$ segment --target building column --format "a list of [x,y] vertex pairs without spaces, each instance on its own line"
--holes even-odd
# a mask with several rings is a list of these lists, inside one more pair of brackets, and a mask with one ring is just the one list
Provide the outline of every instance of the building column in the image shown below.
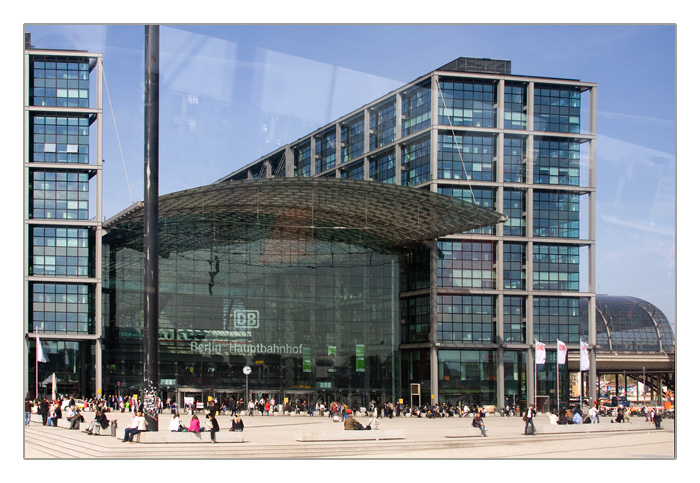
[[437,288],[437,240],[431,241],[430,260],[430,335],[430,360],[431,404],[439,404],[439,383],[438,345],[437,334],[438,317]]
[[364,109],[363,113],[364,119],[364,125],[363,140],[364,144],[363,153],[364,154],[363,161],[363,180],[369,180],[369,171],[370,163],[368,154],[370,150],[370,139],[371,131],[370,127],[371,123],[371,117],[369,109]]
[[294,153],[290,145],[287,145],[284,150],[285,162],[285,177],[294,177],[295,165]]

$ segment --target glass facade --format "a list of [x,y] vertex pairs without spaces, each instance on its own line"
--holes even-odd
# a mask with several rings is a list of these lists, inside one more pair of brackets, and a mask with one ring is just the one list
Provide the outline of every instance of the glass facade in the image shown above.
[[425,129],[430,126],[431,103],[431,91],[429,82],[426,82],[412,89],[402,97],[402,115],[404,119],[402,125],[402,136],[404,137]]
[[486,288],[491,289],[495,288],[496,273],[494,265],[495,257],[495,246],[493,242],[440,241],[437,246],[442,255],[438,261],[438,287],[443,288]]
[[54,58],[48,58],[41,60],[37,58],[30,63],[30,105],[35,106],[66,107],[89,107],[89,98],[90,82],[89,78],[90,64],[88,59]]
[[526,113],[527,85],[522,83],[515,84],[506,82],[504,90],[504,127],[507,129],[526,129],[527,125]]
[[404,186],[415,186],[430,181],[430,139],[426,137],[410,142],[402,149],[401,154],[402,157],[401,164],[403,166],[401,184]]
[[300,177],[307,177],[311,176],[311,152],[310,143],[307,143],[300,146],[293,148],[294,157],[295,161],[295,176]]
[[30,195],[30,217],[36,219],[52,219],[89,220],[89,173],[83,172],[37,170],[30,171],[31,179],[29,187]]
[[[585,335],[579,303],[592,297],[589,287],[582,286],[580,251],[594,242],[581,238],[587,227],[581,216],[582,203],[590,202],[591,187],[581,186],[581,178],[594,179],[595,173],[584,172],[595,164],[581,158],[591,154],[580,146],[596,138],[594,134],[581,134],[583,94],[592,101],[592,84],[575,81],[512,76],[509,72],[473,71],[459,63],[449,64],[353,112],[339,121],[341,161],[353,163],[324,171],[323,176],[360,179],[364,176],[374,181],[432,190],[508,215],[504,224],[487,226],[437,240],[433,249],[412,247],[400,256],[400,325],[401,395],[407,400],[409,384],[420,383],[423,403],[436,394],[443,401],[483,404],[523,403],[534,388],[527,385],[533,374],[525,375],[528,358],[533,356],[523,345],[532,346],[535,340],[576,342]],[[228,179],[242,179],[255,170],[255,163],[230,175]],[[316,174],[321,170],[326,148],[316,144]],[[316,141],[334,129],[327,126],[307,137]],[[497,381],[495,367],[505,365],[505,380]],[[539,390],[547,394],[550,382],[543,373]],[[297,177],[306,164],[305,156],[297,156]],[[450,349],[430,349],[441,343],[450,343]],[[440,374],[436,382],[429,377],[437,370]]]
[[452,133],[441,133],[438,137],[438,179],[469,179],[479,181],[494,181],[496,163],[494,159],[496,149],[495,137],[491,135],[481,135],[477,134],[471,135],[459,135]]
[[35,114],[30,117],[30,121],[32,133],[31,144],[31,162],[60,163],[76,163],[85,164],[89,163],[89,118],[84,116],[68,115],[60,116]]
[[579,171],[580,163],[580,145],[575,142],[561,141],[546,138],[542,139],[535,139],[535,150],[534,179],[535,183],[544,184],[580,186],[580,175]]
[[522,137],[505,136],[504,139],[503,165],[504,173],[503,178],[505,182],[523,183],[526,179],[526,139]]
[[[341,399],[350,403],[409,399],[409,384],[420,383],[422,402],[483,404],[522,404],[533,397],[531,349],[535,339],[553,344],[558,338],[572,347],[588,336],[588,305],[594,289],[582,285],[580,250],[592,246],[581,212],[595,185],[595,151],[580,146],[595,140],[595,133],[585,133],[582,104],[587,95],[595,117],[595,84],[571,80],[516,76],[506,73],[446,65],[239,170],[222,181],[251,178],[323,176],[415,187],[455,197],[508,215],[506,223],[436,238],[392,254],[348,240],[283,236],[270,231],[264,237],[228,238],[231,221],[214,218],[206,221],[212,231],[200,239],[202,220],[169,219],[166,233],[183,241],[160,257],[160,385],[166,396],[181,388],[239,393],[246,387],[242,366],[251,365],[250,390],[282,398],[302,393],[306,399]],[[89,128],[100,113],[88,112],[90,73],[102,63],[81,56],[63,57],[27,57],[29,115],[25,118],[27,146],[27,276],[28,333],[85,335],[80,341],[50,340],[51,361],[82,391],[100,387],[104,392],[141,390],[143,320],[142,249],[129,235],[115,233],[104,239],[101,271],[94,243],[102,228],[90,219],[89,187],[95,173]],[[609,303],[597,313],[598,338],[618,350],[657,350],[653,339],[673,348],[673,335],[660,318],[644,318],[654,308],[638,302],[633,310]],[[551,350],[546,364],[537,366],[537,394],[550,395],[556,384]],[[103,368],[94,368],[95,342],[103,345]],[[561,366],[561,388],[565,392],[567,366]],[[364,214],[365,229],[372,221],[372,212]],[[64,113],[45,108],[70,108]]]
[[93,292],[88,285],[80,284],[38,283],[30,284],[31,292],[31,307],[28,331],[39,333],[70,334],[95,334],[94,322],[95,318],[94,309],[94,299]]
[[349,122],[341,127],[341,137],[342,149],[341,162],[346,162],[356,158],[364,153],[364,117],[359,117]]
[[[73,395],[80,395],[91,394],[94,390],[94,376],[96,368],[94,364],[95,354],[91,344],[84,341],[45,339],[41,339],[42,350],[47,362],[39,365],[33,364],[28,364],[27,379],[35,382],[37,378],[36,369],[40,368],[38,378],[40,385],[48,387],[50,397],[50,390],[52,382],[52,374],[56,375],[56,394]],[[32,361],[36,361],[36,342],[33,338],[29,343],[28,358]]]
[[533,289],[538,290],[565,291],[578,291],[579,287],[579,248],[576,246],[535,244],[533,248],[533,261],[534,265],[533,278]]
[[438,364],[441,390],[443,400],[452,404],[468,404],[472,407],[479,406],[485,401],[492,401],[496,400],[497,384],[497,368],[496,353],[492,351],[476,350],[440,350]]
[[336,135],[335,130],[331,130],[317,137],[315,145],[316,164],[315,168],[317,173],[323,172],[335,167],[336,161]]
[[[97,241],[101,236],[101,202],[90,189],[98,191],[101,180],[101,132],[91,132],[91,128],[102,115],[101,96],[91,97],[91,85],[101,86],[102,67],[99,54],[68,51],[36,54],[28,46],[24,56],[26,70],[24,133],[25,146],[24,185],[24,255],[26,259],[24,275],[24,303],[26,318],[24,322],[27,356],[24,366],[27,377],[25,389],[28,396],[44,396],[51,386],[44,381],[56,373],[59,393],[76,396],[94,395],[100,384],[101,369],[95,365],[96,344],[100,337],[97,322],[100,312],[98,295],[101,291]],[[36,365],[36,338],[40,339],[47,362]]]
[[544,343],[556,344],[557,339],[568,344],[577,345],[582,337],[587,334],[580,332],[581,320],[579,298],[553,297],[534,297],[533,309],[534,331],[534,339]]
[[581,120],[581,93],[578,87],[549,85],[536,85],[534,92],[534,115],[535,121],[534,130],[539,131],[547,131],[569,133],[579,133]]
[[440,104],[438,108],[439,125],[482,127],[494,128],[496,120],[496,86],[493,82],[458,78],[452,78],[440,81]]
[[579,204],[579,195],[565,192],[543,191],[536,190],[533,195],[534,211],[533,229],[535,237],[568,238],[578,238],[580,233]]
[[[397,395],[398,365],[398,256],[374,252],[358,245],[307,239],[285,239],[267,238],[263,240],[221,240],[214,246],[192,249],[179,249],[160,259],[159,311],[160,378],[168,383],[162,389],[174,390],[178,387],[205,387],[242,393],[247,380],[241,371],[245,364],[254,368],[249,380],[250,390],[278,395],[278,400],[295,391],[311,391],[314,398],[326,400],[348,400],[366,405],[370,399],[393,400]],[[105,272],[108,289],[103,304],[109,316],[104,323],[114,343],[104,351],[105,367],[114,367],[106,383],[110,390],[116,390],[116,382],[121,381],[121,388],[141,386],[141,374],[128,368],[140,365],[141,351],[124,349],[140,347],[142,334],[142,252],[124,247],[118,240],[105,255]],[[186,237],[192,221],[176,226],[168,224],[168,231]]]
[[380,148],[389,144],[396,140],[396,106],[394,100],[375,107],[369,113],[370,144],[369,149],[372,150]]
[[392,150],[380,153],[375,157],[369,159],[369,176],[374,180],[385,183],[394,184],[396,181],[396,153]]
[[466,295],[460,296],[438,295],[438,340],[442,342],[456,341],[461,342],[486,342],[491,343],[495,341],[495,297],[490,295],[478,296],[470,296]]

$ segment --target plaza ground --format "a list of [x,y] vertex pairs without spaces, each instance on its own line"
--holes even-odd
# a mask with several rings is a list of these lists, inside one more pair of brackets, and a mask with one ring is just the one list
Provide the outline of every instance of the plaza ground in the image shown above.
[[[209,443],[205,434],[206,443],[145,443],[123,444],[121,439],[130,420],[130,414],[108,413],[108,418],[118,420],[117,437],[88,435],[84,432],[43,426],[39,416],[33,414],[31,424],[24,428],[23,460],[102,459],[190,459],[281,460],[364,459],[368,460],[421,459],[463,460],[468,459],[599,459],[603,460],[636,459],[674,460],[677,456],[675,420],[664,420],[660,431],[640,417],[632,417],[629,431],[573,433],[523,435],[524,424],[519,417],[486,416],[487,437],[474,436],[452,437],[456,429],[465,428],[465,434],[475,434],[470,427],[472,418],[453,418],[434,419],[396,417],[392,419],[382,418],[379,424],[380,429],[401,429],[406,437],[400,440],[368,441],[296,442],[296,431],[342,431],[342,424],[325,417],[311,417],[307,415],[245,416],[244,443]],[[171,414],[166,412],[160,416],[159,431],[167,431]],[[546,415],[535,417],[535,426],[543,430],[551,423]],[[227,431],[230,426],[231,415],[217,417],[221,429]],[[608,419],[603,418],[599,428],[613,427]],[[84,418],[89,422],[94,416],[88,411]],[[191,416],[182,415],[183,422],[188,423]],[[357,417],[365,425],[369,417]]]

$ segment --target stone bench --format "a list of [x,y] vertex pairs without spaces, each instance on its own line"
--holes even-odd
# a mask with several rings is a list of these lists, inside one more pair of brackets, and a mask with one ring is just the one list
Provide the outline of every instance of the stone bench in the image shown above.
[[[57,420],[57,427],[70,430],[71,423],[64,418],[62,418]],[[79,431],[86,432],[88,428],[92,422],[92,419],[86,419],[85,421],[80,423],[79,426]],[[111,427],[109,426],[106,428],[100,428],[100,432],[99,436],[111,436]],[[41,418],[36,422],[41,425]],[[78,430],[73,430],[77,432]]]
[[594,424],[568,424],[564,425],[554,424],[544,424],[536,425],[536,433],[543,434],[587,433],[598,432],[633,431],[646,431],[655,429],[653,423],[643,423],[639,424],[625,423],[616,423],[603,422]]
[[321,441],[351,441],[374,440],[388,440],[405,439],[405,431],[400,429],[393,429],[389,430],[329,430],[307,431],[297,431],[295,436],[296,441],[308,442]]
[[[475,437],[481,437],[481,430],[478,428],[470,425],[457,428],[453,428],[449,430],[446,434],[446,438],[452,438]],[[485,429],[486,433],[488,434],[488,428]]]
[[[66,429],[70,429],[71,424],[70,420],[69,422],[66,418],[62,418],[57,420],[57,427],[65,428]],[[81,431],[85,431],[91,422],[86,419],[86,421],[84,422],[79,423],[79,427]]]
[[[133,440],[134,442],[145,443],[211,443],[210,432],[204,431],[199,433],[189,432],[151,431],[146,431],[135,434]],[[216,433],[216,443],[243,443],[243,432],[220,431]],[[120,439],[123,439],[124,431],[120,430],[117,434]]]

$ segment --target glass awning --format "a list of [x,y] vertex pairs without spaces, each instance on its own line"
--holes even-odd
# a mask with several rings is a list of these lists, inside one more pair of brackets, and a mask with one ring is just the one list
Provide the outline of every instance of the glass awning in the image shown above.
[[[164,252],[186,248],[182,245],[205,246],[264,238],[305,236],[361,244],[389,250],[506,221],[506,215],[461,200],[422,189],[411,188],[371,181],[325,178],[268,178],[270,179],[239,180],[209,185],[159,196],[159,245]],[[140,244],[143,232],[143,203],[141,202],[106,221],[103,226],[110,232],[108,236],[129,239],[129,244]]]

